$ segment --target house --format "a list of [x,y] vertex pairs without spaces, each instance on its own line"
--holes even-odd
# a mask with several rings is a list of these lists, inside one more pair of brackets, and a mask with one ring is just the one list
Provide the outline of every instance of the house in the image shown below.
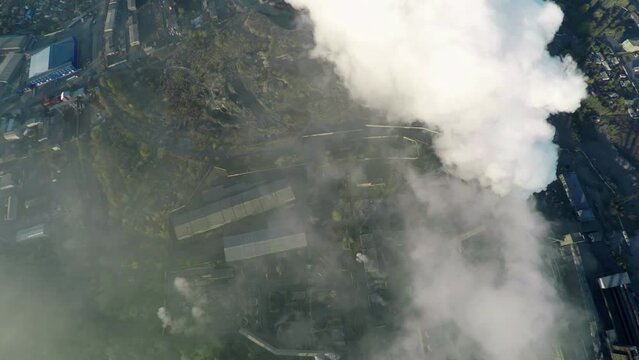
[[621,45],[624,51],[627,52],[633,53],[634,52],[639,52],[639,39],[625,39],[627,40],[623,41]]

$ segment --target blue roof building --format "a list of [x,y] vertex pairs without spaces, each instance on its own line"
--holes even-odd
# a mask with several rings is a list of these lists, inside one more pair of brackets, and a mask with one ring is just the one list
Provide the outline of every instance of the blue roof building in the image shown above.
[[65,77],[78,72],[77,49],[77,42],[75,38],[69,37],[38,51],[32,55],[29,70],[29,75],[28,86],[35,87],[41,86],[51,81]]
[[560,175],[560,180],[563,186],[567,196],[577,215],[578,219],[582,222],[587,222],[595,220],[594,214],[587,201],[586,197],[576,173],[570,171],[569,173]]

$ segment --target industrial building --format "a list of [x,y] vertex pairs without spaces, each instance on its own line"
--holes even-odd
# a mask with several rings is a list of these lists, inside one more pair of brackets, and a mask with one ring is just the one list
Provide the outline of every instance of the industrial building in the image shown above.
[[4,57],[0,63],[0,83],[8,84],[15,78],[19,71],[23,63],[24,55],[21,53],[11,52]]
[[638,320],[639,312],[633,294],[629,288],[630,282],[629,275],[625,272],[599,278],[597,281],[599,287],[603,295],[605,303],[613,328],[607,332],[614,335],[609,336],[611,343],[615,345],[632,346],[639,346],[639,325]]
[[588,203],[580,182],[575,172],[568,172],[570,173],[560,175],[559,178],[568,198],[576,213],[578,218],[582,222],[587,222],[595,220],[594,214],[591,209]]
[[117,15],[117,6],[109,6],[107,13],[105,22],[104,31],[106,33],[112,32],[114,30],[115,22]]
[[128,22],[129,22],[128,29],[129,39],[129,43],[131,47],[138,46],[140,45],[139,32],[137,17],[135,16],[130,16]]
[[224,237],[224,252],[226,261],[231,262],[245,260],[267,255],[303,248],[308,245],[305,232],[298,232],[290,234],[278,234],[268,230],[259,231]]
[[192,211],[176,215],[172,217],[172,222],[177,240],[184,240],[194,236],[200,234],[219,228],[227,224],[280,207],[295,200],[295,196],[291,187],[285,182],[276,182],[264,186],[256,187],[238,194],[228,197],[206,206]]
[[5,200],[4,209],[5,209],[5,213],[4,220],[7,221],[12,221],[16,219],[17,217],[18,200],[16,195],[13,194],[8,196]]
[[12,52],[23,52],[28,45],[29,37],[25,35],[5,35],[0,37],[0,54],[4,54]]
[[14,188],[16,185],[12,174],[10,173],[6,173],[4,174],[0,174],[0,190],[8,190]]
[[612,360],[635,360],[639,359],[639,352],[635,346],[623,346],[613,345],[611,348],[611,354]]
[[65,77],[78,72],[78,56],[77,43],[74,37],[69,37],[36,52],[31,57],[29,71],[29,78],[28,82],[29,86],[35,87],[43,85],[51,81]]
[[29,228],[18,231],[16,235],[16,242],[20,243],[32,240],[42,239],[47,237],[48,233],[45,224],[41,224]]
[[8,141],[13,141],[18,140],[22,138],[23,126],[15,119],[9,119],[6,124],[3,135],[4,139]]

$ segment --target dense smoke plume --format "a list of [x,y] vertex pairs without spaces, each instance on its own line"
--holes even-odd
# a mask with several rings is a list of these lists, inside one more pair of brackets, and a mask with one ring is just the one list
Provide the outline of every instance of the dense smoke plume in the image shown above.
[[[562,23],[563,14],[555,3],[533,0],[510,1],[506,0],[287,0],[295,7],[306,10],[313,24],[316,46],[312,54],[332,62],[353,97],[369,107],[386,113],[389,121],[406,122],[420,120],[442,132],[435,140],[435,148],[447,171],[461,180],[429,176],[408,176],[417,200],[404,205],[408,239],[413,245],[414,292],[412,299],[418,314],[415,324],[408,324],[406,336],[387,352],[406,350],[416,327],[426,329],[433,342],[431,357],[435,359],[544,359],[552,350],[552,337],[557,334],[562,307],[552,284],[543,273],[541,240],[546,230],[543,221],[523,198],[545,187],[555,176],[557,150],[552,141],[555,132],[546,119],[551,113],[575,111],[585,94],[585,82],[571,58],[552,58],[545,49]],[[485,232],[463,241],[455,237],[474,228],[483,227]]]
[[[456,341],[432,344],[437,360],[465,347],[461,344],[471,344],[468,353],[461,352],[460,359],[517,359],[524,360],[542,358],[551,353],[562,325],[564,310],[553,285],[542,271],[542,245],[539,240],[544,238],[546,230],[544,222],[528,203],[513,195],[499,196],[489,191],[482,191],[477,184],[469,184],[458,180],[411,174],[409,178],[418,206],[410,211],[404,211],[408,227],[407,240],[413,247],[411,252],[415,291],[412,295],[414,303],[421,313],[421,327],[427,329],[435,339],[442,328],[453,326],[458,333]],[[487,230],[462,241],[451,234],[460,234],[479,225]],[[403,207],[409,210],[412,205],[408,204]]]
[[549,114],[575,110],[585,95],[585,83],[571,58],[560,59],[551,57],[545,49],[562,22],[562,11],[553,3],[540,1],[472,0],[453,1],[439,0],[288,0],[293,6],[307,9],[313,23],[316,46],[313,53],[332,62],[354,98],[372,108],[387,112],[390,121],[422,120],[443,132],[436,140],[436,151],[450,172],[465,180],[475,180],[503,195],[513,190],[531,193],[542,188],[553,179],[557,153],[552,141],[555,130],[545,121]]

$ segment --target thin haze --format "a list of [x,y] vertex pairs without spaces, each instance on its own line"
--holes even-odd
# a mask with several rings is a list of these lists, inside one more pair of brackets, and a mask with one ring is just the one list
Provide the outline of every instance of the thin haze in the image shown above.
[[513,191],[531,193],[542,188],[554,178],[557,151],[552,142],[555,130],[545,121],[550,113],[575,111],[585,94],[585,83],[572,60],[551,57],[545,48],[560,26],[563,16],[557,4],[534,0],[428,0],[289,0],[295,7],[308,9],[313,24],[316,47],[313,53],[332,62],[354,98],[368,106],[386,112],[391,121],[423,120],[443,133],[436,141],[437,152],[450,172],[465,180],[475,180],[501,194]]
[[[585,94],[585,82],[572,59],[551,57],[545,49],[562,23],[563,15],[555,3],[532,0],[287,0],[295,7],[307,10],[314,27],[315,55],[332,62],[353,97],[369,107],[386,113],[389,121],[423,121],[442,132],[435,140],[436,150],[447,170],[463,181],[430,176],[408,176],[418,204],[404,205],[408,238],[413,244],[413,303],[419,315],[407,327],[406,337],[389,351],[410,347],[414,326],[426,328],[433,342],[431,357],[435,359],[538,359],[553,351],[552,337],[557,334],[563,308],[552,283],[542,272],[542,240],[545,230],[544,222],[523,198],[543,188],[555,178],[557,150],[552,141],[555,131],[546,120],[551,113],[575,111]],[[476,226],[484,226],[485,232],[463,244],[453,236]]]

